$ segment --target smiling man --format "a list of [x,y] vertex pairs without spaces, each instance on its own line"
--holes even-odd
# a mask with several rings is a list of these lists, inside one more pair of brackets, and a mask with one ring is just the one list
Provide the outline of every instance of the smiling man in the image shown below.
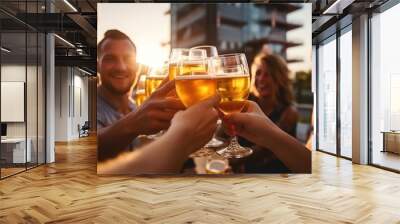
[[137,69],[136,56],[136,47],[132,40],[125,34],[117,30],[109,30],[104,34],[104,38],[98,43],[97,50],[98,60],[97,69],[100,76],[100,84],[97,91],[97,124],[98,158],[100,162],[116,156],[122,152],[133,148],[137,136],[143,134],[154,134],[169,127],[171,119],[178,110],[185,109],[178,99],[171,98],[166,98],[170,91],[174,91],[174,82],[168,82],[156,91],[145,101],[140,108],[136,108],[135,104],[131,97],[132,89],[136,86],[137,80],[136,73]]

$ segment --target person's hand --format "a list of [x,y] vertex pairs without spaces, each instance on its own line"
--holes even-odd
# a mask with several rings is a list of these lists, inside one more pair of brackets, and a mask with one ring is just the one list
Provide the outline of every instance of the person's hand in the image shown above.
[[235,134],[241,136],[254,143],[259,145],[263,145],[269,131],[279,130],[279,128],[265,115],[261,109],[255,102],[251,101],[247,101],[246,106],[244,112],[227,115],[223,119],[226,124],[224,125],[233,125]]
[[[169,91],[165,96],[166,97],[178,98],[177,95],[175,85],[174,83],[174,88],[173,88],[170,90]],[[157,89],[161,88],[165,85],[170,82],[168,74],[164,74],[166,75],[165,77],[158,88]],[[175,84],[175,80],[170,80],[173,81]]]
[[226,122],[234,125],[236,133],[259,146],[261,149],[266,148],[272,151],[275,155],[291,172],[298,173],[311,173],[311,153],[301,142],[284,132],[269,119],[255,102],[247,101],[247,107],[243,113],[236,113],[228,115],[224,118]]
[[158,89],[147,99],[143,103],[137,110],[127,116],[130,116],[129,123],[135,130],[134,132],[138,135],[143,134],[154,134],[162,130],[168,129],[171,120],[177,111],[186,109],[179,99],[171,97],[167,97],[170,93],[175,91],[175,81],[170,81],[164,80]]
[[221,97],[217,96],[212,97],[207,99],[190,107],[184,111],[181,111],[175,114],[175,115],[171,122],[171,126],[167,133],[172,137],[176,138],[177,144],[182,144],[187,145],[188,153],[190,153],[197,150],[203,146],[211,139],[216,128],[218,116],[218,111],[214,108],[218,103]]

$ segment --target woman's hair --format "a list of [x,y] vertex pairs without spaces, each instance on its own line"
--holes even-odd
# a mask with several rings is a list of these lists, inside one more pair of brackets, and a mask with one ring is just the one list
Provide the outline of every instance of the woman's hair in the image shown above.
[[290,70],[288,69],[287,64],[284,59],[280,56],[275,54],[270,54],[260,53],[254,58],[253,63],[251,68],[252,76],[251,91],[257,98],[260,95],[255,85],[256,75],[257,68],[260,66],[264,66],[268,74],[272,79],[277,86],[277,90],[276,95],[278,101],[284,105],[290,105],[293,103],[294,99],[291,81],[289,77]]

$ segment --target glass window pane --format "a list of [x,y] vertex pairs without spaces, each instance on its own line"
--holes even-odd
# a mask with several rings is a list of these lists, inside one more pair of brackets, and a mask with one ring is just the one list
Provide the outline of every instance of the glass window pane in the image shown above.
[[398,58],[398,52],[400,52],[400,45],[397,43],[400,38],[400,33],[393,27],[398,27],[398,21],[400,21],[400,4],[397,5],[382,13],[374,15],[371,20],[372,30],[372,50],[371,48],[372,70],[371,85],[372,91],[371,98],[372,144],[372,163],[393,169],[400,170],[400,107],[398,96],[400,95],[400,64]]
[[[1,71],[1,103],[2,141],[0,147],[0,168],[1,178],[5,177],[35,166],[39,163],[45,163],[45,77],[44,73],[45,57],[45,35],[17,20],[0,11],[0,16],[3,22],[0,28],[1,60],[0,59]],[[33,20],[38,18],[33,13],[45,13],[45,0],[34,1],[0,1],[0,7],[18,16],[24,16],[24,13],[30,13],[28,18],[33,23],[38,22]]]
[[2,136],[1,144],[2,178],[24,170],[25,170],[26,160],[30,161],[30,154],[31,152],[28,143],[28,152],[26,149],[26,131],[25,108],[26,73],[26,32],[3,32],[1,35],[1,48],[7,50],[1,50],[1,122],[3,125],[6,133],[2,133],[3,137]]
[[352,34],[351,30],[341,35],[340,40],[340,123],[341,130],[340,143],[341,155],[347,157],[352,158]]
[[26,109],[27,111],[27,141],[31,152],[29,161],[27,164],[28,168],[33,167],[37,165],[37,156],[38,158],[37,149],[38,151],[37,142],[37,134],[38,130],[37,117],[37,105],[38,101],[37,90],[38,92],[37,83],[37,77],[38,69],[37,65],[38,61],[38,48],[37,50],[38,42],[37,32],[27,32],[27,75],[26,86],[27,92],[26,97],[27,97],[26,101],[27,105]]
[[332,153],[336,153],[336,41],[334,36],[331,41],[320,45],[318,49],[318,119],[318,149]]

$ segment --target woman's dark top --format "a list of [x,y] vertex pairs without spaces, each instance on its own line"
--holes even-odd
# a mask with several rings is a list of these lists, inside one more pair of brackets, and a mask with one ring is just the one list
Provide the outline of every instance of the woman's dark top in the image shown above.
[[[269,150],[264,148],[262,149],[258,148],[255,144],[243,138],[239,138],[239,143],[243,146],[251,147],[253,150],[253,154],[246,158],[244,164],[246,173],[288,173],[292,172]],[[282,105],[275,108],[268,116],[270,120],[277,124],[281,120],[283,113],[291,106],[284,106]],[[295,137],[296,129],[296,125],[286,132],[294,137]],[[251,93],[248,99],[257,103],[258,105],[258,98]],[[264,136],[267,138],[269,136]]]

